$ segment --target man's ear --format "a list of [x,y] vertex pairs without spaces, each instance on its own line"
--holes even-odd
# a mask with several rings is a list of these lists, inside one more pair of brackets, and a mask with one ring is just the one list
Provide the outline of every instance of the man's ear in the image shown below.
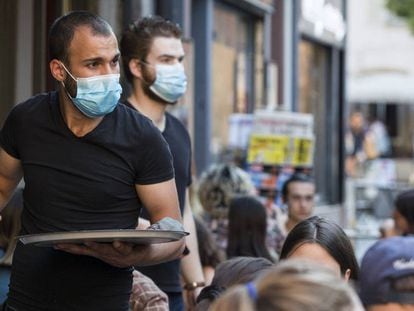
[[66,76],[66,73],[61,63],[61,62],[56,59],[54,59],[50,61],[49,65],[52,76],[58,81],[60,82],[65,80]]
[[139,61],[136,59],[130,59],[129,64],[128,62],[129,69],[131,73],[135,78],[142,79],[141,65]]
[[348,281],[350,278],[351,274],[351,270],[349,269],[348,268],[345,272],[344,277],[345,281]]

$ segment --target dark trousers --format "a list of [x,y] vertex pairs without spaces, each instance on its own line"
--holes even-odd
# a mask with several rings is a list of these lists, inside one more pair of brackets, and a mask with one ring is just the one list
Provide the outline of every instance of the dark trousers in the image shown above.
[[184,311],[184,301],[182,295],[182,293],[178,293],[166,292],[167,295],[169,300],[169,310],[172,311]]

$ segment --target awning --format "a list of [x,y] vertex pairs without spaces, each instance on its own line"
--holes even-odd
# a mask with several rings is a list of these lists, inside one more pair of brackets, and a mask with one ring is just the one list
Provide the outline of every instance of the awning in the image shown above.
[[407,73],[395,72],[390,72],[388,73],[384,73],[364,75],[348,78],[348,101],[352,103],[385,103],[387,102],[403,104],[414,104],[414,76]]

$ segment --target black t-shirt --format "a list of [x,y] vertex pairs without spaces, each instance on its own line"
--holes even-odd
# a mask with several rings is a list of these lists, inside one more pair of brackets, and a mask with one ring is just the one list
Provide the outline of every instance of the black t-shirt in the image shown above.
[[[114,111],[106,116],[94,130],[82,137],[76,137],[67,126],[62,117],[57,92],[36,96],[13,108],[0,132],[0,144],[9,155],[20,160],[23,168],[25,184],[24,194],[24,209],[22,215],[22,234],[61,231],[101,229],[135,229],[142,204],[135,191],[135,184],[151,184],[165,181],[174,177],[171,154],[168,145],[149,119],[123,105],[118,105]],[[74,255],[48,248],[24,246],[19,242],[14,255],[9,297],[10,304],[20,310],[128,310],[128,303],[132,282],[131,268],[119,269],[91,257]]]
[[[166,113],[166,121],[165,128],[162,134],[168,143],[173,157],[173,161],[176,185],[182,214],[185,206],[185,195],[187,187],[192,183],[191,174],[191,141],[188,132],[181,122],[175,117],[168,113]],[[158,265],[142,267],[138,267],[138,270],[149,277],[165,292],[181,292],[180,277],[180,260],[174,260],[174,261],[163,263]],[[145,213],[145,209],[143,209],[142,217],[147,218],[147,213]],[[124,102],[128,107],[135,108],[128,102]]]

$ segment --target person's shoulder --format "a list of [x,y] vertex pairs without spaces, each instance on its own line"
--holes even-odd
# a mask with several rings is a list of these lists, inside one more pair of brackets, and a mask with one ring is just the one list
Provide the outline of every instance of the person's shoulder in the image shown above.
[[46,103],[52,98],[56,97],[58,95],[54,92],[49,92],[51,93],[43,93],[37,94],[18,104],[14,107],[17,109],[23,110],[32,108],[39,105]]
[[[116,111],[114,122],[116,128],[121,131],[118,135],[129,139],[133,141],[149,142],[153,142],[160,139],[163,140],[162,134],[149,118],[145,116],[136,110],[125,105],[120,103],[117,108]],[[123,126],[117,126],[121,124]]]
[[170,126],[174,128],[175,131],[179,131],[181,135],[180,135],[181,137],[186,136],[190,137],[189,136],[187,128],[184,125],[179,119],[170,113],[168,112],[165,113],[167,122]]
[[130,123],[126,123],[132,126],[145,127],[149,126],[153,128],[153,122],[147,117],[142,114],[138,111],[122,101],[118,106],[118,114],[119,114],[121,118],[125,118],[127,122],[132,122]]
[[56,97],[56,94],[53,92],[49,93],[43,93],[35,95],[20,103],[19,103],[13,107],[10,112],[10,115],[16,117],[27,117],[32,118],[36,111],[42,110],[46,108],[51,98]]
[[167,120],[168,120],[174,124],[176,126],[186,131],[188,131],[187,130],[182,122],[175,116],[171,113],[167,111],[165,113]]

